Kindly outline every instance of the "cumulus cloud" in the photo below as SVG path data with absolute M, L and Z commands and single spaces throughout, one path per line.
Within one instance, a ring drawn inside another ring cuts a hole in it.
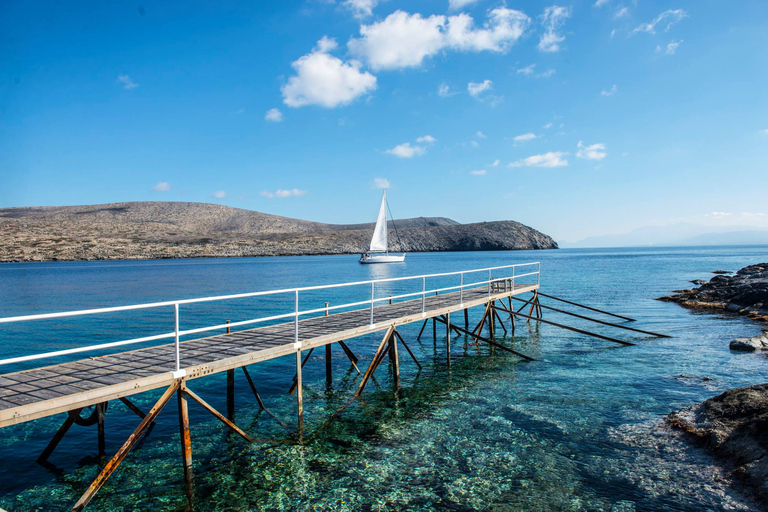
M 438 95 L 441 97 L 450 97 L 456 94 L 458 93 L 456 92 L 451 91 L 449 86 L 445 83 L 441 83 L 438 88 Z
M 373 91 L 377 86 L 377 78 L 369 72 L 361 71 L 361 64 L 356 61 L 344 61 L 327 53 L 337 48 L 336 40 L 324 36 L 312 52 L 299 58 L 291 64 L 297 75 L 291 77 L 281 88 L 284 103 L 291 107 L 300 107 L 308 105 L 316 105 L 328 108 L 332 108 L 348 104 L 360 96 Z
M 282 122 L 283 118 L 282 112 L 276 108 L 272 108 L 265 113 L 264 119 L 268 121 L 275 122 Z
M 729 212 L 728 212 L 715 211 L 705 215 L 708 217 L 717 219 L 720 218 L 725 218 L 733 216 L 733 213 Z
M 420 143 L 424 143 L 424 142 L 428 143 L 432 143 L 436 142 L 437 139 L 430 135 L 426 135 L 416 138 L 416 142 Z
M 523 68 L 516 69 L 517 74 L 520 74 L 528 77 L 539 78 L 547 78 L 555 74 L 557 72 L 553 69 L 549 69 L 540 73 L 536 73 L 535 68 L 537 64 L 531 64 Z
M 222 190 L 218 190 L 220 191 L 217 191 L 213 194 L 215 198 L 220 199 L 222 199 L 226 197 L 226 192 Z
M 389 181 L 385 178 L 384 178 L 376 177 L 378 178 L 374 178 L 373 183 L 374 188 L 381 189 L 387 189 L 391 186 Z
M 116 80 L 118 82 L 122 84 L 123 88 L 128 90 L 133 89 L 139 87 L 139 84 L 135 83 L 130 77 L 131 76 L 127 75 L 119 75 Z
M 153 191 L 162 192 L 170 191 L 171 189 L 171 183 L 169 182 L 158 182 L 152 189 Z
M 468 91 L 471 96 L 477 97 L 483 93 L 492 89 L 493 87 L 493 82 L 490 80 L 485 80 L 479 83 L 471 82 L 468 83 Z
M 688 16 L 684 10 L 680 9 L 674 10 L 667 10 L 658 15 L 655 19 L 648 23 L 644 23 L 633 29 L 632 33 L 644 33 L 655 34 L 657 25 L 662 25 L 666 24 L 664 31 L 666 32 L 670 29 L 672 25 L 679 22 L 683 19 Z
M 597 143 L 589 146 L 585 146 L 582 141 L 579 141 L 578 146 L 579 149 L 575 155 L 579 158 L 593 160 L 601 160 L 607 156 L 606 145 L 602 143 Z
M 601 96 L 611 96 L 615 94 L 616 94 L 617 90 L 618 90 L 617 85 L 614 84 L 610 89 L 601 91 Z
M 360 19 L 371 16 L 375 7 L 378 3 L 378 0 L 344 0 L 343 5 L 351 11 L 355 17 Z
M 424 147 L 416 145 L 411 146 L 410 142 L 406 142 L 398 145 L 391 149 L 386 150 L 386 153 L 401 158 L 410 158 L 416 156 L 422 155 L 427 151 Z
M 569 153 L 563 152 L 548 152 L 543 154 L 535 155 L 519 160 L 508 165 L 508 167 L 543 167 L 550 168 L 568 166 L 568 161 L 564 158 Z
M 545 52 L 556 52 L 560 50 L 560 44 L 565 40 L 565 36 L 560 35 L 559 30 L 565 25 L 565 20 L 571 16 L 571 12 L 570 8 L 554 5 L 546 8 L 541 16 L 541 23 L 544 28 L 544 32 L 541 36 L 538 46 L 539 50 Z
M 667 55 L 674 55 L 676 52 L 680 44 L 684 40 L 676 41 L 672 40 L 671 42 L 667 44 L 666 49 L 662 48 L 661 46 L 657 46 L 657 52 L 663 52 Z
M 516 144 L 519 143 L 527 142 L 536 138 L 537 138 L 537 135 L 531 132 L 523 134 L 513 137 L 513 140 Z
M 308 192 L 301 190 L 295 188 L 286 190 L 278 189 L 274 192 L 267 191 L 263 191 L 259 194 L 262 196 L 271 199 L 276 198 L 299 197 L 304 195 Z
M 478 0 L 449 0 L 449 9 L 454 10 L 459 10 L 463 8 L 478 2 Z
M 483 176 L 487 174 L 487 171 L 484 169 L 480 169 L 482 170 L 475 170 L 470 172 L 471 175 L 478 176 Z
M 622 7 L 616 11 L 614 15 L 614 19 L 618 19 L 627 16 L 629 13 L 629 8 L 627 7 Z
M 498 159 L 496 159 L 491 165 L 491 167 L 496 167 L 500 164 L 500 160 Z
M 348 48 L 351 54 L 365 61 L 374 71 L 418 67 L 427 58 L 447 50 L 480 52 L 485 51 L 504 53 L 519 39 L 530 24 L 530 18 L 521 12 L 503 7 L 499 7 L 489 12 L 487 21 L 482 28 L 477 28 L 472 17 L 464 13 L 452 16 L 436 15 L 425 17 L 418 13 L 411 14 L 398 9 L 383 20 L 367 25 L 361 25 L 359 38 L 349 39 Z
M 542 126 L 544 129 L 548 129 L 552 127 L 554 123 L 550 122 Z
M 596 0 L 594 4 L 595 7 L 600 7 L 607 4 L 609 0 Z

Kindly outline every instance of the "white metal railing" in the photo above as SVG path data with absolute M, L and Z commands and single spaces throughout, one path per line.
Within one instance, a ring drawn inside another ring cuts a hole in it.
M 180 338 L 189 335 L 278 320 L 292 318 L 294 325 L 294 340 L 296 351 L 301 349 L 299 338 L 299 317 L 359 306 L 368 305 L 370 309 L 370 326 L 374 327 L 374 306 L 378 302 L 421 297 L 421 306 L 422 314 L 426 313 L 425 306 L 427 294 L 459 290 L 459 304 L 464 305 L 464 290 L 487 285 L 489 297 L 492 292 L 493 281 L 511 280 L 513 288 L 516 280 L 531 276 L 536 276 L 536 285 L 540 284 L 540 262 L 535 262 L 455 272 L 450 272 L 313 286 L 170 301 L 62 312 L 19 316 L 0 318 L 0 324 L 15 323 L 138 310 L 142 310 L 173 306 L 174 310 L 174 331 L 125 340 L 9 358 L 0 359 L 0 366 L 85 352 L 166 339 L 174 339 L 175 357 L 175 372 L 181 372 L 180 349 Z M 180 329 L 180 305 L 276 295 L 294 294 L 294 308 L 293 312 L 185 330 Z M 370 285 L 370 299 L 327 307 L 299 311 L 299 293 L 304 292 L 358 286 Z M 376 284 L 410 281 L 421 280 L 422 287 L 419 291 L 381 298 L 375 298 Z M 459 276 L 459 285 L 426 290 L 427 279 L 450 276 Z M 488 272 L 488 280 L 465 283 L 465 275 Z M 531 267 L 535 269 L 518 275 L 515 271 L 520 267 Z M 511 271 L 511 275 L 499 276 L 498 272 L 504 270 Z M 497 271 L 497 277 L 493 277 L 493 271 Z

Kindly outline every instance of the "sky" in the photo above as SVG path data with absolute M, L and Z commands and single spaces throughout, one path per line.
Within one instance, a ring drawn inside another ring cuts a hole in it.
M 0 207 L 70 205 L 154 200 L 208 202 L 328 223 L 373 222 L 382 188 L 387 188 L 390 207 L 396 217 L 447 216 L 462 223 L 514 219 L 564 241 L 680 222 L 768 229 L 768 2 L 612 0 L 567 1 L 431 0 L 288 0 L 276 2 L 3 2 L 0 18 Z

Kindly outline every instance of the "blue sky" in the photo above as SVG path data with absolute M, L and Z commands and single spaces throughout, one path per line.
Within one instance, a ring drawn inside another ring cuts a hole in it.
M 318 221 L 344 223 L 373 221 L 381 188 L 388 185 L 390 206 L 397 217 L 444 216 L 463 222 L 514 219 L 564 240 L 678 222 L 768 228 L 768 100 L 768 2 L 604 0 L 550 2 L 481 0 L 398 1 L 390 0 L 266 2 L 165 2 L 157 5 L 128 2 L 4 2 L 0 20 L 0 206 L 63 205 L 152 200 L 210 202 Z

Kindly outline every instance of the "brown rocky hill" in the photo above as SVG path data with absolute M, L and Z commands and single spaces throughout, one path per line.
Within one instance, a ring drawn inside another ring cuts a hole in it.
M 0 261 L 32 261 L 130 259 L 359 253 L 366 248 L 372 234 L 373 224 L 334 225 L 295 219 L 214 204 L 175 202 L 132 202 L 81 206 L 0 208 Z M 390 222 L 390 242 L 392 251 L 453 251 L 476 250 L 544 249 L 557 248 L 557 244 L 548 236 L 517 222 L 507 221 L 461 224 L 449 219 L 437 217 L 396 220 L 400 244 Z

